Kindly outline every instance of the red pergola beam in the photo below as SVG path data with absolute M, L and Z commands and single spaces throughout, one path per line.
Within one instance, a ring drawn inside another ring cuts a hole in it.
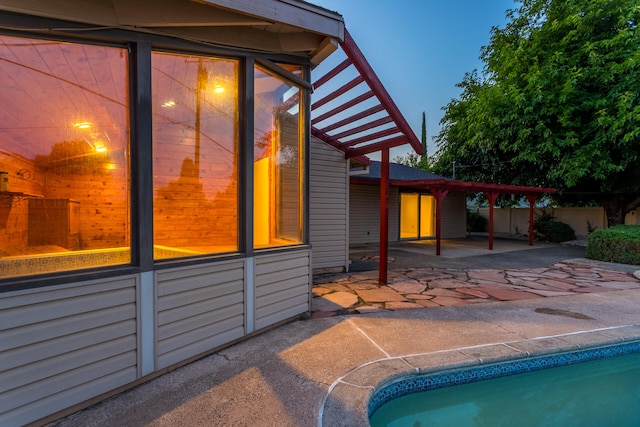
M 389 182 L 389 148 L 382 149 L 381 164 L 380 193 L 380 243 L 379 266 L 379 285 L 386 285 L 388 278 L 388 204 Z
M 436 255 L 439 256 L 441 251 L 441 208 L 442 202 L 448 193 L 448 190 L 444 189 L 430 189 L 430 191 L 433 195 L 436 200 Z
M 351 147 L 363 143 L 399 133 L 399 128 L 395 127 L 390 128 L 359 137 L 353 139 L 346 142 L 342 142 L 343 147 Z M 406 143 L 407 138 L 403 136 Z M 368 150 L 369 153 L 374 151 Z M 391 148 L 390 146 L 386 148 Z M 374 150 L 379 152 L 379 150 Z M 369 145 L 376 144 L 374 143 Z
M 414 150 L 419 155 L 423 154 L 423 148 L 421 143 L 418 139 L 400 111 L 380 81 L 372 68 L 348 32 L 345 27 L 344 41 L 340 44 L 345 53 L 351 60 L 354 66 L 365 79 L 370 88 L 376 93 L 379 100 L 389 113 L 394 119 L 398 127 L 404 134 Z
M 528 242 L 529 246 L 533 246 L 534 223 L 534 206 L 535 202 L 539 196 L 538 194 L 527 194 L 526 197 L 529 203 L 529 221 L 528 238 Z
M 335 91 L 331 92 L 326 96 L 313 103 L 311 108 L 314 109 L 318 108 L 335 99 L 341 95 L 347 92 L 360 84 L 364 81 L 364 77 L 360 75 L 352 80 L 341 87 Z
M 484 193 L 488 200 L 490 216 L 489 221 L 489 250 L 493 250 L 494 225 L 494 205 L 497 199 L 500 194 L 499 192 L 486 192 Z
M 339 74 L 347 68 L 352 64 L 350 59 L 348 57 L 326 74 L 320 78 L 312 85 L 315 90 L 320 87 Z
M 327 119 L 370 98 L 375 95 L 372 91 L 368 91 L 360 95 L 329 111 L 322 114 L 315 118 L 310 122 L 314 125 Z
M 320 131 L 325 133 L 330 131 L 355 122 L 359 120 L 384 110 L 384 107 L 380 104 L 375 106 L 361 112 L 322 128 Z M 339 138 L 336 134 L 333 138 Z
M 393 118 L 386 116 L 363 124 L 359 126 L 346 130 L 337 134 L 333 135 L 334 138 L 339 139 L 357 134 L 380 126 L 393 122 Z
M 386 148 L 391 148 L 402 145 L 406 144 L 407 140 L 405 136 L 397 136 L 399 137 L 392 138 L 365 146 L 356 148 L 348 148 L 345 153 L 345 158 L 353 158 L 358 156 L 365 155 L 370 153 L 379 151 Z

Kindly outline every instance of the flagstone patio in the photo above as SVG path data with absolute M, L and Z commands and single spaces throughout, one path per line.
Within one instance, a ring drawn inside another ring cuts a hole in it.
M 640 288 L 640 274 L 610 270 L 587 263 L 564 261 L 545 268 L 517 269 L 465 269 L 428 267 L 396 269 L 389 272 L 389 285 L 378 285 L 378 272 L 374 270 L 365 272 L 320 274 L 314 277 L 312 308 L 311 318 L 415 308 L 468 305 L 498 301 L 510 301 L 588 293 L 600 293 L 608 291 Z

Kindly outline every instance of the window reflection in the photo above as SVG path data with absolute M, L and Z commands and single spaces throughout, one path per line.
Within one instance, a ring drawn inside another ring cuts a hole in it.
M 156 259 L 180 257 L 201 254 L 234 251 L 238 248 L 238 62 L 231 60 L 162 53 L 153 53 L 152 58 L 154 213 L 154 242 Z
M 300 103 L 301 90 L 294 86 L 258 67 L 255 71 L 254 172 L 254 245 L 258 247 L 288 245 L 302 243 L 302 159 Z
M 0 169 L 6 179 L 0 191 L 0 277 L 16 276 L 126 263 L 130 262 L 129 238 L 128 99 L 127 53 L 125 49 L 13 37 L 0 35 Z

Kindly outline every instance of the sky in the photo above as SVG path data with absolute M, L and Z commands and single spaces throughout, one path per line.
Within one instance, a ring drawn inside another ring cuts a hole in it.
M 461 90 L 455 86 L 461 82 L 465 74 L 476 69 L 481 72 L 483 65 L 479 58 L 482 47 L 489 44 L 491 27 L 504 27 L 507 21 L 505 16 L 507 9 L 515 9 L 518 4 L 513 0 L 366 0 L 307 0 L 314 4 L 339 13 L 343 16 L 347 29 L 419 139 L 421 135 L 422 111 L 426 113 L 427 123 L 428 155 L 434 155 L 437 149 L 432 139 L 440 130 L 439 123 L 443 115 L 442 108 L 459 95 Z M 409 145 L 391 150 L 391 159 L 406 155 L 410 150 Z M 312 80 L 316 79 L 312 71 Z

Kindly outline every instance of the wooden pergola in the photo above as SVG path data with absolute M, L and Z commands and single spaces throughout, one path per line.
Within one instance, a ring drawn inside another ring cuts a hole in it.
M 493 235 L 494 205 L 499 195 L 504 194 L 524 195 L 529 203 L 529 245 L 533 245 L 534 203 L 543 194 L 550 194 L 556 191 L 554 188 L 547 188 L 499 184 L 438 179 L 436 180 L 430 180 L 390 181 L 391 185 L 402 187 L 409 187 L 425 189 L 429 190 L 436 200 L 436 255 L 440 255 L 440 204 L 449 192 L 483 193 L 488 200 L 490 216 L 489 221 L 489 249 L 493 250 Z
M 388 252 L 388 236 L 389 152 L 391 148 L 408 144 L 420 156 L 423 152 L 422 145 L 372 68 L 346 29 L 344 30 L 344 40 L 339 44 L 346 58 L 336 66 L 313 83 L 313 89 L 318 90 L 330 81 L 332 89 L 327 94 L 312 102 L 311 134 L 329 144 L 345 152 L 345 157 L 354 159 L 360 163 L 367 164 L 371 161 L 365 156 L 381 151 L 382 167 L 386 179 L 381 180 L 380 191 L 380 252 L 385 254 Z M 386 282 L 386 255 L 385 262 L 381 264 L 380 282 Z M 355 76 L 346 80 L 344 76 L 355 71 Z M 314 114 L 324 107 L 325 112 Z M 341 97 L 347 99 L 341 102 Z
M 530 205 L 530 221 L 529 244 L 532 244 L 533 210 L 534 202 L 542 193 L 554 193 L 555 189 L 484 183 L 478 183 L 441 179 L 401 181 L 391 181 L 389 175 L 390 148 L 409 144 L 418 155 L 424 154 L 422 145 L 349 33 L 345 28 L 344 39 L 340 44 L 345 59 L 313 83 L 313 90 L 330 87 L 323 96 L 314 97 L 312 104 L 311 134 L 325 142 L 343 151 L 346 157 L 366 165 L 371 163 L 367 155 L 379 152 L 381 157 L 380 192 L 380 253 L 379 284 L 386 284 L 388 269 L 388 240 L 389 226 L 388 203 L 390 185 L 428 189 L 434 196 L 436 200 L 437 255 L 440 254 L 441 203 L 449 192 L 483 192 L 490 203 L 489 249 L 493 249 L 493 205 L 500 194 L 524 194 Z M 351 182 L 357 181 L 358 177 L 353 177 Z M 350 71 L 351 77 L 344 78 Z

